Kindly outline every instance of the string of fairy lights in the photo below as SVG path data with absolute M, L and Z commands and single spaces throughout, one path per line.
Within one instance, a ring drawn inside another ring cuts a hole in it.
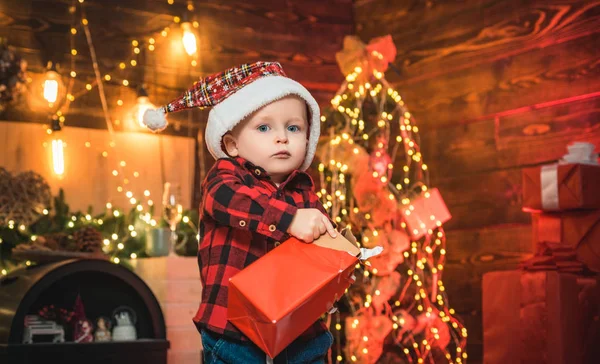
M 103 80 L 107 82 L 117 83 L 125 87 L 130 87 L 130 82 L 125 72 L 140 65 L 138 59 L 144 48 L 150 52 L 154 52 L 161 41 L 167 38 L 173 26 L 179 26 L 183 29 L 182 44 L 190 58 L 190 64 L 193 68 L 198 66 L 198 51 L 196 35 L 193 30 L 199 27 L 198 21 L 182 21 L 182 17 L 178 16 L 174 16 L 172 25 L 165 27 L 161 30 L 143 38 L 131 40 L 131 53 L 129 57 L 121 62 L 117 62 L 117 66 L 112 71 L 104 73 Z M 75 36 L 81 32 L 81 27 L 89 26 L 89 20 L 84 16 L 81 17 L 79 24 L 75 21 L 77 12 L 76 10 L 75 1 L 79 2 L 82 10 L 85 0 L 71 0 L 74 2 L 68 10 L 72 15 L 73 22 L 70 31 L 70 40 L 71 68 L 68 73 L 70 78 L 69 85 L 65 100 L 61 107 L 57 110 L 53 116 L 59 120 L 61 124 L 65 122 L 65 116 L 72 102 L 90 92 L 98 86 L 98 82 L 94 80 L 86 82 L 84 88 L 74 93 L 72 92 L 74 81 L 77 77 L 77 73 L 75 69 L 75 57 L 82 56 L 75 46 Z M 195 9 L 192 1 L 187 1 L 187 9 L 190 13 Z M 121 98 L 116 101 L 116 107 L 121 107 L 125 104 Z M 118 126 L 121 121 L 115 118 L 114 123 Z M 168 1 L 168 4 L 173 5 L 175 1 Z M 48 127 L 48 134 L 53 131 Z
M 79 90 L 74 92 L 76 81 L 80 76 L 76 67 L 76 58 L 83 55 L 76 46 L 76 36 L 87 31 L 89 36 L 90 23 L 85 12 L 85 0 L 72 0 L 68 10 L 71 17 L 71 23 L 69 40 L 70 50 L 70 58 L 68 74 L 68 83 L 65 88 L 54 64 L 49 64 L 44 83 L 44 96 L 51 111 L 50 119 L 51 125 L 45 126 L 46 131 L 53 139 L 51 143 L 43 142 L 44 148 L 52 147 L 54 173 L 60 177 L 64 172 L 64 148 L 68 146 L 60 137 L 60 131 L 64 126 L 71 104 L 88 93 L 98 89 L 102 82 L 116 83 L 128 89 L 131 85 L 125 72 L 140 65 L 139 57 L 143 48 L 150 52 L 154 52 L 163 39 L 167 39 L 173 26 L 182 26 L 182 44 L 190 59 L 190 65 L 195 68 L 198 64 L 198 49 L 194 29 L 200 27 L 197 21 L 182 21 L 182 17 L 174 16 L 172 25 L 168 26 L 157 32 L 143 38 L 131 40 L 131 54 L 124 60 L 118 63 L 116 68 L 91 81 L 82 81 L 85 85 Z M 127 161 L 123 158 L 119 158 L 114 126 L 120 124 L 121 120 L 108 117 L 107 122 L 110 138 L 109 145 L 98 150 L 103 158 L 108 158 L 110 153 L 116 156 L 117 164 L 111 173 L 116 180 L 116 191 L 125 195 L 131 206 L 139 213 L 138 218 L 148 226 L 154 227 L 159 224 L 152 214 L 153 201 L 147 188 L 143 190 L 142 196 L 136 196 L 131 187 L 135 180 L 140 180 L 140 173 L 135 170 L 129 170 Z M 126 238 L 138 236 L 145 227 L 128 224 L 126 235 L 119 235 L 118 231 L 103 239 L 104 251 L 114 263 L 120 263 L 119 252 L 124 251 Z M 105 205 L 106 209 L 102 217 L 85 214 L 79 216 L 71 215 L 65 228 L 73 228 L 77 222 L 91 225 L 102 226 L 108 216 L 118 217 L 126 213 L 109 201 Z M 9 220 L 8 229 L 18 229 L 21 234 L 28 235 L 31 241 L 36 241 L 38 237 L 29 231 L 28 226 Z M 188 216 L 183 216 L 181 220 L 195 231 L 198 229 Z M 193 1 L 188 0 L 185 5 L 188 12 L 194 11 Z M 124 102 L 120 97 L 112 107 L 124 107 Z M 91 37 L 86 37 L 90 52 L 94 48 Z M 85 141 L 82 145 L 86 148 L 93 148 L 91 141 Z M 7 275 L 10 271 L 5 267 L 0 270 L 0 274 Z M 138 253 L 134 252 L 129 255 L 128 259 L 137 259 Z M 145 108 L 154 107 L 151 103 L 146 103 Z M 44 208 L 43 214 L 47 215 L 51 212 Z M 24 265 L 28 266 L 33 263 L 27 260 Z M 173 5 L 175 1 L 169 0 L 168 4 Z M 98 63 L 93 61 L 94 67 L 98 67 Z M 20 268 L 20 264 L 13 268 Z
M 373 221 L 372 211 L 360 211 L 348 182 L 352 178 L 372 178 L 372 184 L 379 184 L 389 192 L 387 198 L 397 204 L 399 213 L 409 216 L 415 209 L 412 202 L 419 198 L 430 198 L 427 166 L 423 161 L 419 146 L 419 130 L 399 93 L 385 79 L 382 72 L 373 69 L 373 77 L 363 74 L 362 67 L 356 67 L 353 72 L 347 75 L 345 81 L 331 101 L 334 116 L 343 116 L 342 124 L 329 121 L 324 115 L 321 119 L 324 125 L 329 125 L 330 138 L 327 152 L 318 167 L 322 187 L 318 194 L 331 216 L 342 227 L 355 225 L 355 231 L 360 231 L 363 240 L 357 245 L 369 247 L 369 239 L 377 239 L 384 229 Z M 387 316 L 392 322 L 394 341 L 400 348 L 407 363 L 434 363 L 434 350 L 439 350 L 450 363 L 463 363 L 467 359 L 466 347 L 467 329 L 454 317 L 455 311 L 448 306 L 448 299 L 442 278 L 446 253 L 445 234 L 441 222 L 430 216 L 436 224 L 434 228 L 428 229 L 422 238 L 412 240 L 408 249 L 403 252 L 404 264 L 398 266 L 402 275 L 400 294 L 392 306 L 385 301 L 383 312 L 377 312 L 373 305 L 374 296 L 382 294 L 377 286 L 378 268 L 357 266 L 370 288 L 358 304 L 347 294 L 352 314 L 346 321 L 347 340 L 350 330 L 363 330 L 359 346 L 345 352 L 345 358 L 340 346 L 340 332 L 343 327 L 339 313 L 334 320 L 337 346 L 336 361 L 370 362 L 368 345 L 371 339 L 360 323 L 367 313 Z M 442 347 L 440 335 L 445 328 L 429 324 L 426 330 L 417 335 L 405 328 L 413 313 L 417 315 L 424 314 L 426 318 L 439 319 L 448 329 L 452 342 Z M 374 157 L 381 162 L 378 168 L 363 171 L 353 157 L 365 152 L 370 144 L 372 148 Z M 394 174 L 396 157 L 402 150 L 404 157 L 404 164 L 398 173 Z M 401 221 L 400 226 L 403 230 L 407 229 L 406 221 Z M 381 59 L 381 55 L 374 51 L 373 56 Z M 372 109 L 363 110 L 367 106 Z

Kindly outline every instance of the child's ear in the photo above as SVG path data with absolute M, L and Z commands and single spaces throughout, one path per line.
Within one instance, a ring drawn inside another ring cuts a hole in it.
M 223 137 L 222 141 L 225 148 L 226 153 L 231 157 L 236 157 L 239 155 L 239 151 L 237 146 L 237 142 L 231 133 L 227 132 Z

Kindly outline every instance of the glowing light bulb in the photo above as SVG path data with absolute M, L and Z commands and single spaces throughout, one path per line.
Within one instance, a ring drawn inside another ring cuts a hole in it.
M 56 66 L 52 62 L 48 62 L 43 84 L 43 98 L 52 106 L 53 103 L 57 101 L 59 94 L 59 90 L 62 84 L 61 77 L 57 70 Z
M 64 158 L 64 142 L 60 139 L 53 139 L 52 142 L 52 150 L 53 170 L 56 175 L 61 176 L 64 174 L 65 167 Z
M 58 83 L 56 80 L 52 79 L 46 79 L 44 82 L 44 99 L 46 99 L 49 103 L 53 103 L 56 102 L 58 94 Z
M 184 22 L 181 26 L 183 30 L 183 34 L 182 41 L 184 48 L 187 54 L 191 56 L 196 53 L 197 49 L 197 44 L 196 37 L 192 29 L 192 25 L 188 22 Z

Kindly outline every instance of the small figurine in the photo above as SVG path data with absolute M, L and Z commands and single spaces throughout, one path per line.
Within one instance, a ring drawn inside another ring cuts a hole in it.
M 94 338 L 96 342 L 106 342 L 111 341 L 111 333 L 108 327 L 107 326 L 107 322 L 104 317 L 100 317 L 97 321 L 96 329 Z
M 92 324 L 89 320 L 84 318 L 77 321 L 74 331 L 74 342 L 79 343 L 88 343 L 93 341 Z
M 113 329 L 112 340 L 115 341 L 122 341 L 137 340 L 137 335 L 135 326 L 136 317 L 135 313 L 130 307 L 123 306 L 113 311 L 113 316 L 116 321 L 116 325 Z
M 73 320 L 74 324 L 73 331 L 73 341 L 77 343 L 88 343 L 93 341 L 93 325 L 90 320 L 88 320 L 85 314 L 85 310 L 83 302 L 81 296 L 78 294 L 75 301 L 74 310 Z

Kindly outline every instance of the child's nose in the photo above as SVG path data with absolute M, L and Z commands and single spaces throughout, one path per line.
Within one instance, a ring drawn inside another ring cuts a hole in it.
M 288 139 L 287 134 L 285 130 L 281 131 L 277 131 L 279 132 L 276 134 L 276 143 L 287 143 L 288 141 Z

